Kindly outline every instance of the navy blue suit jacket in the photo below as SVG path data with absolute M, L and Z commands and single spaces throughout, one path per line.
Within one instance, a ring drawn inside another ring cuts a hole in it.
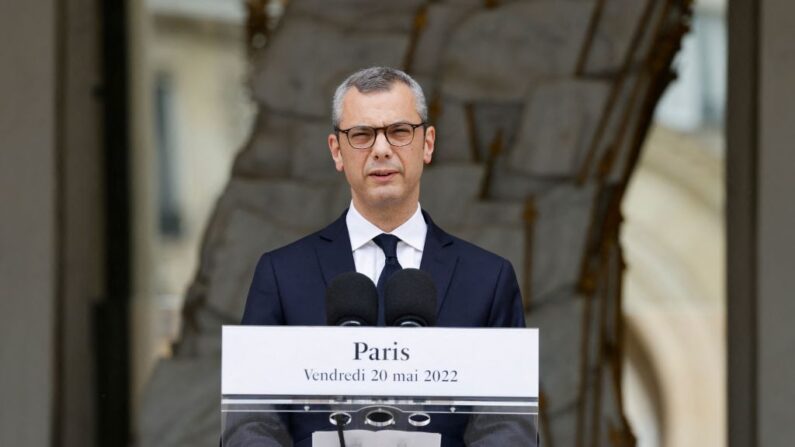
M 242 324 L 249 325 L 326 325 L 325 290 L 330 281 L 342 272 L 356 271 L 344 212 L 341 217 L 327 227 L 284 247 L 262 255 L 257 265 L 246 303 Z M 423 212 L 428 228 L 420 269 L 431 275 L 438 291 L 437 327 L 525 327 L 521 296 L 515 273 L 509 261 L 467 242 L 448 234 L 435 225 L 427 213 Z M 327 415 L 313 414 L 294 414 L 287 418 L 288 429 L 297 447 L 310 446 L 312 433 L 318 430 L 332 430 Z M 442 447 L 464 446 L 463 436 L 468 420 L 464 415 L 446 416 L 434 415 L 430 426 L 424 427 L 425 431 L 442 433 Z

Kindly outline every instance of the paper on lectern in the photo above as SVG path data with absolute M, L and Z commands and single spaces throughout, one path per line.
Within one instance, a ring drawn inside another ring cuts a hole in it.
M 344 433 L 346 447 L 440 447 L 441 443 L 441 435 L 437 433 L 412 432 L 393 430 L 370 431 L 366 430 L 346 430 Z M 312 434 L 312 445 L 316 447 L 339 447 L 340 442 L 336 431 L 319 431 Z

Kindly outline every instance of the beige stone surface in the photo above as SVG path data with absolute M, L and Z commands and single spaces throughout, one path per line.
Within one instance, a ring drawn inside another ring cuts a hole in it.
M 255 266 L 261 254 L 287 244 L 304 235 L 300 231 L 288 226 L 274 224 L 258 215 L 239 209 L 231 215 L 227 224 L 222 244 L 214 249 L 209 274 L 207 278 L 208 284 L 205 304 L 229 317 L 230 321 L 239 321 Z
M 146 409 L 140 417 L 140 435 L 138 446 L 179 447 L 188 445 L 217 446 L 221 434 L 219 398 L 220 382 L 220 357 L 216 354 L 197 357 L 162 360 L 157 366 L 147 387 L 142 406 Z
M 548 398 L 546 412 L 554 418 L 557 413 L 565 410 L 576 403 L 578 397 L 582 364 L 580 355 L 582 334 L 581 321 L 585 299 L 575 294 L 570 287 L 554 293 L 554 299 L 545 300 L 531 310 L 527 317 L 528 327 L 538 328 L 541 335 L 539 363 L 543 366 L 541 370 L 541 386 Z M 569 430 L 574 431 L 570 426 Z
M 548 293 L 552 293 L 563 287 L 569 287 L 577 283 L 584 254 L 587 234 L 592 217 L 591 213 L 596 197 L 596 188 L 592 185 L 582 188 L 565 184 L 536 198 L 537 219 L 534 225 L 533 244 L 533 267 L 532 288 L 534 296 L 543 296 Z
M 400 66 L 410 37 L 405 33 L 342 29 L 322 20 L 303 16 L 291 17 L 288 12 L 279 31 L 258 57 L 253 70 L 253 94 L 258 103 L 271 110 L 295 115 L 322 118 L 330 115 L 330 100 L 337 85 L 356 69 L 376 65 Z M 279 61 L 276 65 L 270 61 Z
M 290 154 L 292 160 L 291 165 L 291 177 L 301 181 L 316 182 L 337 182 L 342 181 L 343 175 L 335 170 L 333 161 L 328 148 L 327 137 L 333 130 L 331 123 L 326 120 L 318 122 L 311 122 L 298 127 L 294 133 L 294 140 L 293 144 L 282 149 Z
M 436 146 L 434 156 L 434 163 L 439 164 L 449 162 L 468 162 L 472 160 L 471 142 L 469 138 L 468 129 L 469 124 L 466 115 L 464 102 L 453 98 L 443 98 L 440 102 L 441 114 L 434 123 L 437 133 Z
M 590 15 L 591 3 L 579 1 L 540 1 L 512 3 L 499 8 L 485 10 L 473 15 L 460 25 L 452 36 L 443 66 L 444 92 L 465 99 L 509 100 L 524 97 L 541 78 L 571 76 L 574 72 L 576 63 Z
M 596 29 L 591 49 L 585 63 L 584 70 L 585 74 L 607 74 L 619 72 L 630 49 L 632 38 L 643 26 L 640 22 L 650 2 L 655 0 L 605 0 L 600 20 Z
M 603 81 L 562 80 L 557 82 L 544 83 L 536 87 L 528 99 L 521 122 L 521 130 L 510 152 L 510 167 L 526 175 L 565 177 L 571 177 L 575 174 L 592 141 L 609 93 L 610 85 Z
M 435 220 L 442 227 L 456 225 L 462 220 L 470 203 L 476 200 L 483 177 L 483 167 L 473 163 L 446 163 L 424 170 L 420 200 L 423 207 L 431 212 Z
M 412 73 L 435 75 L 439 73 L 439 68 L 444 59 L 444 55 L 450 46 L 450 37 L 467 18 L 479 10 L 482 6 L 482 1 L 473 1 L 469 2 L 462 2 L 432 3 L 428 4 L 425 17 L 425 24 L 419 37 L 412 62 Z
M 235 161 L 232 175 L 248 177 L 285 177 L 289 175 L 291 168 L 291 155 L 289 148 L 293 147 L 293 130 L 301 121 L 294 118 L 285 117 L 265 112 L 261 112 L 254 126 L 252 135 L 246 145 L 238 155 Z
M 652 129 L 639 166 L 630 185 L 623 206 L 626 215 L 621 237 L 627 262 L 622 310 L 634 341 L 645 347 L 649 371 L 643 372 L 640 355 L 629 356 L 631 374 L 651 382 L 665 398 L 657 402 L 658 408 L 643 410 L 644 397 L 636 388 L 624 386 L 624 397 L 630 423 L 643 426 L 638 442 L 662 446 L 726 445 L 726 351 L 724 319 L 725 303 L 725 243 L 722 160 L 717 155 L 718 151 L 703 151 L 701 138 L 677 133 L 658 126 Z M 655 413 L 666 421 L 665 427 L 658 427 L 665 439 L 656 438 L 645 419 Z
M 291 0 L 288 5 L 288 13 L 292 16 L 311 17 L 334 26 L 343 30 L 355 31 L 400 33 L 404 34 L 410 32 L 413 26 L 413 18 L 417 11 L 428 2 L 424 0 L 402 0 L 397 2 L 392 0 Z

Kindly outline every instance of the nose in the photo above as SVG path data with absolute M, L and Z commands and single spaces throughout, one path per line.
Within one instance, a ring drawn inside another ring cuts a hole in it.
M 377 159 L 383 158 L 388 159 L 392 156 L 392 147 L 388 141 L 386 137 L 386 129 L 380 129 L 376 131 L 375 140 L 372 147 L 371 151 L 371 155 Z

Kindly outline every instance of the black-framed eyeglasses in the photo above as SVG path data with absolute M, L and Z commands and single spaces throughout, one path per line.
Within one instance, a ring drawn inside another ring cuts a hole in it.
M 369 126 L 355 126 L 348 129 L 333 128 L 336 132 L 346 134 L 349 143 L 353 148 L 360 149 L 369 149 L 374 145 L 378 132 L 383 131 L 388 143 L 393 146 L 398 147 L 406 146 L 412 143 L 416 128 L 426 126 L 425 121 L 418 124 L 404 123 L 395 123 L 388 126 L 374 128 Z

